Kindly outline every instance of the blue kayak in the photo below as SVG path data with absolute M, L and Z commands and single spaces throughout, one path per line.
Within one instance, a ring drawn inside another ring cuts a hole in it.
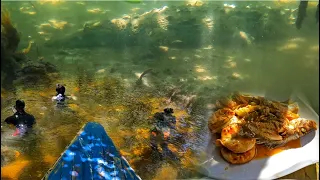
M 122 157 L 110 138 L 105 131 L 101 124 L 93 122 L 89 122 L 80 130 L 78 134 L 53 166 L 46 174 L 43 180 L 98 180 L 102 179 L 119 180 L 142 180 L 134 171 L 124 157 Z

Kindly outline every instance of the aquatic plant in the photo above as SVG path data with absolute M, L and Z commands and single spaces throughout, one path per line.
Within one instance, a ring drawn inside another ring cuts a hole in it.
M 120 79 L 112 77 L 112 76 L 107 75 L 103 80 L 102 90 L 103 94 L 103 98 L 109 103 L 111 103 L 115 102 L 119 99 L 123 98 L 124 91 L 125 89 L 123 83 Z
M 57 71 L 56 67 L 52 64 L 47 62 L 42 61 L 40 62 L 29 62 L 23 65 L 21 65 L 21 68 L 16 71 L 17 76 L 15 80 L 14 79 L 14 84 L 17 86 L 24 85 L 21 87 L 26 88 L 38 88 L 38 85 L 43 84 L 50 84 L 54 79 L 53 80 L 51 76 L 49 76 L 49 72 L 50 73 L 58 72 Z
M 138 125 L 148 124 L 148 118 L 151 114 L 152 110 L 152 106 L 147 102 L 145 102 L 139 99 L 133 98 L 131 99 L 126 104 L 126 109 L 123 115 L 123 120 L 122 118 L 121 123 L 128 127 L 130 127 L 134 128 L 134 126 L 140 126 Z
M 41 83 L 48 83 L 52 80 L 48 74 L 49 73 L 56 72 L 56 67 L 48 62 L 33 62 L 25 55 L 30 51 L 33 41 L 29 41 L 29 46 L 21 52 L 16 52 L 20 41 L 20 35 L 16 28 L 13 25 L 11 20 L 9 11 L 5 9 L 1 9 L 1 72 L 3 76 L 1 78 L 1 83 L 2 87 L 9 88 L 14 88 L 18 84 L 22 84 L 27 87 L 31 87 L 36 84 Z
M 101 77 L 96 77 L 91 73 L 81 68 L 79 68 L 77 73 L 78 73 L 76 80 L 79 95 L 86 101 L 90 101 L 101 104 L 109 105 L 113 105 L 122 100 L 125 89 L 123 82 L 119 78 L 111 76 L 112 75 L 106 74 L 105 76 Z
M 6 44 L 6 49 L 11 51 L 14 52 L 17 50 L 18 45 L 20 41 L 20 36 L 18 32 L 11 22 L 10 15 L 9 11 L 5 9 L 1 9 L 1 35 L 4 37 L 0 39 L 2 40 L 1 41 L 5 40 L 3 38 L 5 38 Z

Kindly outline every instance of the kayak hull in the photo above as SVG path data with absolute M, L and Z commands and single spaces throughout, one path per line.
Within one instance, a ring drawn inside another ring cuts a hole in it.
M 104 130 L 103 126 L 98 123 L 93 122 L 89 122 L 81 129 L 76 137 L 72 141 L 53 166 L 46 174 L 42 180 L 55 180 L 57 179 L 62 180 L 75 179 L 79 180 L 102 179 L 111 179 L 140 180 L 140 178 L 134 171 L 126 160 L 119 152 L 116 148 L 111 139 Z

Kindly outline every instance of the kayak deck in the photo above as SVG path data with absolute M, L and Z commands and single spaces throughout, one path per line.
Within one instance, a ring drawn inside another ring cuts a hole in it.
M 75 179 L 79 180 L 102 179 L 123 180 L 121 179 L 130 180 L 140 180 L 140 178 L 129 165 L 125 158 L 121 156 L 119 152 L 114 145 L 111 139 L 104 130 L 103 126 L 98 123 L 93 122 L 89 122 L 81 129 L 76 137 L 72 141 L 53 166 L 46 174 L 42 180 L 55 180 L 57 179 L 62 180 Z

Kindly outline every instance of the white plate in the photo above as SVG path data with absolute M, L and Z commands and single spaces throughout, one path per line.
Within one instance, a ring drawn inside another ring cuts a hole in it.
M 200 172 L 209 177 L 217 179 L 232 180 L 236 179 L 239 180 L 243 179 L 246 180 L 261 180 L 267 179 L 267 180 L 279 178 L 294 172 L 309 165 L 319 162 L 319 130 L 315 131 L 317 132 L 312 132 L 301 138 L 301 143 L 302 147 L 299 148 L 286 150 L 267 158 L 261 159 L 253 160 L 246 164 L 240 165 L 231 165 L 225 161 L 224 161 L 219 152 L 219 151 L 212 142 L 212 139 L 208 139 L 207 144 L 208 144 L 206 156 L 202 160 L 200 165 L 201 169 Z M 315 120 L 319 129 L 319 117 L 317 113 L 315 113 L 301 95 L 297 95 L 292 99 L 296 102 L 298 102 L 299 107 L 299 111 L 300 117 Z

